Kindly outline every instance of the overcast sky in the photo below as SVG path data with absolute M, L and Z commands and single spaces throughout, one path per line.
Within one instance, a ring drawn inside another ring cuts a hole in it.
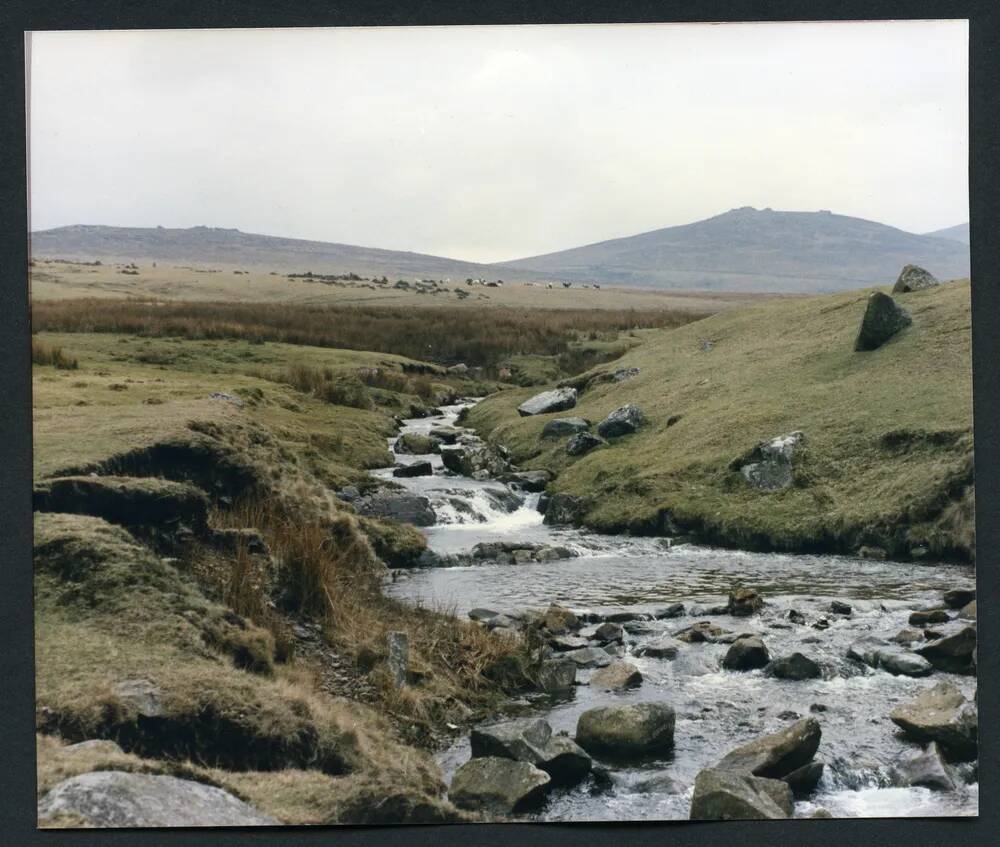
M 967 221 L 967 27 L 965 22 L 559 26 L 37 33 L 31 38 L 30 103 L 32 229 L 79 223 L 179 227 L 204 225 L 489 261 L 517 258 L 697 220 L 743 205 L 792 210 L 828 209 L 922 232 Z

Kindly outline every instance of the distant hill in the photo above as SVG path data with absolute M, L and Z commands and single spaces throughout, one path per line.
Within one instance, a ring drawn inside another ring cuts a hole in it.
M 913 234 L 875 222 L 826 212 L 792 212 L 744 207 L 701 221 L 505 263 L 509 267 L 561 276 L 571 279 L 663 288 L 768 291 L 826 292 L 893 282 L 904 264 L 913 263 L 925 267 L 940 279 L 969 276 L 969 248 L 941 238 Z
M 31 233 L 32 256 L 81 260 L 128 261 L 145 260 L 188 264 L 221 265 L 289 272 L 340 273 L 353 272 L 363 276 L 416 277 L 438 278 L 495 277 L 496 271 L 490 266 L 435 256 L 342 244 L 245 233 L 239 230 L 199 226 L 185 229 L 169 228 L 136 228 L 89 225 L 74 225 Z
M 698 222 L 510 262 L 483 264 L 424 254 L 246 233 L 237 230 L 202 227 L 179 229 L 76 225 L 32 233 L 31 249 L 35 257 L 112 261 L 158 261 L 189 265 L 221 265 L 281 272 L 354 273 L 369 277 L 451 279 L 455 282 L 469 277 L 515 281 L 571 281 L 665 289 L 761 292 L 825 292 L 892 283 L 905 263 L 919 264 L 941 279 L 969 276 L 968 245 L 939 235 L 917 235 L 871 221 L 824 212 L 784 212 L 744 207 Z
M 927 236 L 949 239 L 966 244 L 970 244 L 970 224 L 967 222 L 955 226 L 926 233 Z

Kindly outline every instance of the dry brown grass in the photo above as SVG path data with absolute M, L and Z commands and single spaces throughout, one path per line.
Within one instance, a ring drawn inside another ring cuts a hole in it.
M 33 337 L 32 342 L 32 363 L 36 365 L 53 366 L 58 369 L 73 370 L 78 369 L 78 360 L 66 352 L 59 346 L 47 344 Z
M 197 339 L 240 339 L 258 342 L 271 341 L 346 349 L 388 352 L 442 364 L 458 363 L 493 368 L 510 356 L 529 354 L 556 356 L 569 352 L 572 342 L 630 330 L 680 326 L 706 316 L 708 312 L 683 309 L 536 309 L 505 307 L 478 309 L 445 306 L 416 309 L 387 306 L 310 306 L 289 304 L 212 302 L 204 303 L 91 299 L 34 302 L 32 318 L 34 331 L 75 332 L 109 332 Z

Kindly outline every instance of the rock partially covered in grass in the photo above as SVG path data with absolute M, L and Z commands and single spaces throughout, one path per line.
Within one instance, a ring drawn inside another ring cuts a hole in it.
M 82 774 L 59 782 L 38 803 L 38 819 L 43 823 L 64 816 L 84 821 L 92 827 L 107 828 L 250 826 L 279 826 L 281 821 L 263 814 L 224 790 L 198 782 L 168 776 L 110 771 L 100 771 Z
M 200 489 L 188 483 L 149 477 L 91 476 L 72 476 L 44 480 L 36 485 L 33 494 L 33 507 L 35 511 L 90 515 L 128 527 L 152 527 L 167 531 L 183 526 L 197 533 L 203 532 L 207 525 L 209 502 L 207 495 Z
M 597 431 L 599 435 L 605 438 L 619 437 L 633 433 L 640 427 L 645 420 L 644 412 L 636 405 L 628 404 L 613 411 L 597 425 Z
M 540 393 L 523 402 L 517 409 L 520 416 L 532 416 L 540 414 L 547 414 L 567 410 L 575 407 L 577 400 L 577 389 L 568 387 L 554 389 Z
M 567 455 L 574 457 L 584 455 L 594 449 L 607 443 L 604 439 L 589 432 L 582 432 L 572 437 L 567 443 L 565 448 Z
M 537 808 L 543 801 L 551 779 L 547 773 L 527 762 L 492 756 L 472 759 L 457 770 L 453 778 L 448 794 L 451 801 L 457 808 L 500 815 L 515 814 Z
M 901 307 L 889 296 L 877 290 L 869 296 L 868 302 L 854 346 L 854 350 L 861 352 L 874 350 L 880 347 L 900 331 L 912 324 L 912 320 L 908 312 Z
M 795 454 L 805 439 L 804 432 L 795 431 L 761 443 L 744 455 L 730 462 L 730 470 L 739 471 L 750 486 L 763 491 L 777 491 L 790 487 L 793 481 L 793 465 Z
M 950 682 L 943 682 L 921 694 L 912 701 L 898 707 L 890 713 L 890 718 L 909 738 L 920 743 L 937 742 L 946 755 L 953 759 L 968 760 L 975 758 L 978 751 L 978 715 L 974 704 L 967 701 L 964 695 Z
M 589 431 L 590 426 L 590 422 L 583 418 L 579 417 L 567 417 L 565 418 L 559 418 L 548 421 L 544 426 L 541 434 L 543 438 L 553 438 L 576 434 Z
M 924 269 L 916 265 L 906 264 L 903 268 L 892 290 L 892 294 L 905 293 L 926 289 L 938 286 L 940 283 L 934 276 Z
M 618 756 L 642 756 L 672 747 L 674 738 L 675 714 L 672 707 L 664 703 L 646 702 L 636 704 L 590 709 L 579 716 L 576 732 L 576 742 L 588 752 L 597 752 Z
M 709 820 L 786 819 L 792 817 L 793 801 L 791 788 L 782 781 L 764 778 L 718 769 L 704 769 L 698 775 L 695 782 L 690 812 L 690 820 Z

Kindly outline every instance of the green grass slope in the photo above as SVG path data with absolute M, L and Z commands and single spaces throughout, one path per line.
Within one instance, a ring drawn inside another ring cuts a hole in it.
M 626 382 L 591 382 L 573 412 L 520 419 L 515 407 L 538 389 L 511 390 L 492 396 L 470 412 L 468 423 L 511 449 L 516 460 L 528 468 L 546 467 L 559 474 L 549 489 L 586 498 L 585 525 L 605 531 L 665 532 L 670 520 L 707 541 L 763 549 L 856 551 L 862 545 L 877 545 L 893 556 L 906 556 L 923 545 L 933 555 L 972 557 L 972 410 L 970 288 L 968 281 L 957 281 L 929 290 L 897 296 L 914 323 L 875 352 L 856 353 L 852 347 L 870 290 L 775 302 L 716 315 L 681 328 L 651 333 L 644 344 L 592 373 L 637 366 L 641 373 Z M 541 439 L 546 420 L 575 413 L 595 422 L 626 402 L 642 407 L 648 422 L 638 431 L 574 460 L 565 454 L 565 439 Z M 796 456 L 793 486 L 768 494 L 751 488 L 729 464 L 761 441 L 797 430 L 805 432 L 805 444 Z

